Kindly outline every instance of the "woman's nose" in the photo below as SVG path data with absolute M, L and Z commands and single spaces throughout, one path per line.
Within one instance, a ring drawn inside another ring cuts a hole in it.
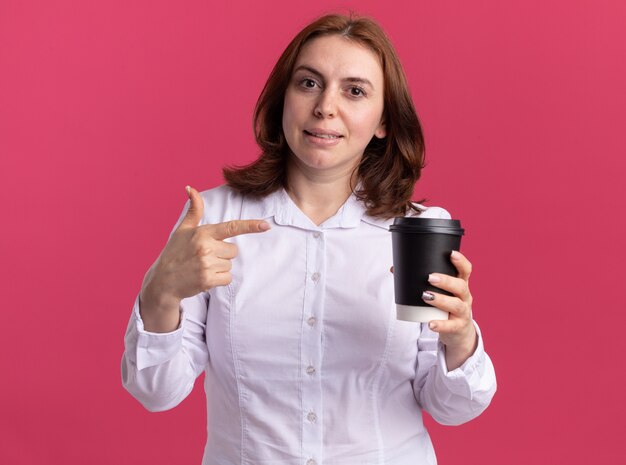
M 319 118 L 327 118 L 336 116 L 337 112 L 337 97 L 335 92 L 330 89 L 325 89 L 320 95 L 317 101 L 316 106 L 314 110 L 314 114 Z

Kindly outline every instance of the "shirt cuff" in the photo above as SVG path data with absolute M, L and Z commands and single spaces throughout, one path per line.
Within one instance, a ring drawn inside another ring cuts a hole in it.
M 454 393 L 470 399 L 472 398 L 473 386 L 479 385 L 486 361 L 486 355 L 484 350 L 484 346 L 480 330 L 476 322 L 473 321 L 477 334 L 477 346 L 473 354 L 459 367 L 448 372 L 445 354 L 445 345 L 438 341 L 438 354 L 437 354 L 440 371 L 444 376 L 447 387 Z
M 126 337 L 128 352 L 131 357 L 131 361 L 134 362 L 139 370 L 164 363 L 172 359 L 182 349 L 183 331 L 185 323 L 185 313 L 181 307 L 181 317 L 179 327 L 174 331 L 167 333 L 154 333 L 145 330 L 143 321 L 141 318 L 139 310 L 139 296 L 135 301 L 128 333 Z M 129 345 L 134 345 L 134 351 Z

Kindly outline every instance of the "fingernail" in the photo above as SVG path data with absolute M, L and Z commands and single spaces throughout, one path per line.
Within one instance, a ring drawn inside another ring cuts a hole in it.
M 432 301 L 435 299 L 435 295 L 432 293 L 428 291 L 424 291 L 422 294 L 422 299 L 426 301 Z
M 428 281 L 433 284 L 435 284 L 441 282 L 441 278 L 438 276 L 433 274 L 429 274 Z
M 435 330 L 437 328 L 437 324 L 433 322 L 430 322 L 428 325 L 431 330 Z
M 452 251 L 451 254 L 451 259 L 454 260 L 459 260 L 461 256 L 459 252 L 457 251 Z
M 266 231 L 272 228 L 270 226 L 267 222 L 263 222 L 259 224 L 259 230 L 264 231 Z
M 191 188 L 188 184 L 185 188 L 186 191 L 189 198 L 191 198 L 191 196 L 190 192 Z

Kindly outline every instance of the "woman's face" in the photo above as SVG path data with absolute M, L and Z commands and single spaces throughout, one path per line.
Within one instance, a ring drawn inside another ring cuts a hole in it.
M 294 156 L 292 166 L 303 171 L 336 175 L 349 175 L 358 164 L 367 145 L 374 136 L 381 138 L 386 134 L 382 119 L 384 106 L 384 76 L 379 59 L 371 50 L 337 35 L 317 37 L 306 43 L 301 50 L 285 95 L 282 124 L 286 140 Z

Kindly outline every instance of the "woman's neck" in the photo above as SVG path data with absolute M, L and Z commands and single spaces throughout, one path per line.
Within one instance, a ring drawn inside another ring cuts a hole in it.
M 353 172 L 343 173 L 317 173 L 303 170 L 299 167 L 289 166 L 288 173 L 288 186 L 287 191 L 290 197 L 302 212 L 315 224 L 319 225 L 334 215 L 351 195 L 352 191 L 350 179 Z

